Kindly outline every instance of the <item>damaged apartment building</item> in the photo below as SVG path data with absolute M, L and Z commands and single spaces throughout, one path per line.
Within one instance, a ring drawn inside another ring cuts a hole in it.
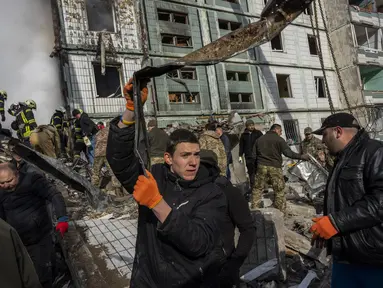
M 140 1 L 128 0 L 53 0 L 57 26 L 55 30 L 57 36 L 56 53 L 60 59 L 64 88 L 70 108 L 81 108 L 95 118 L 103 118 L 115 116 L 122 112 L 124 105 L 121 91 L 124 84 L 141 65 L 160 65 L 185 55 L 251 22 L 258 21 L 267 0 L 175 0 L 171 1 L 151 0 Z M 319 30 L 313 30 L 310 17 L 313 13 L 312 6 L 270 42 L 248 51 L 217 65 L 208 67 L 186 67 L 153 79 L 149 88 L 150 96 L 145 109 L 146 114 L 157 118 L 161 126 L 176 122 L 188 122 L 193 124 L 212 115 L 227 115 L 234 110 L 244 116 L 262 112 L 267 115 L 253 119 L 268 124 L 274 122 L 282 124 L 287 138 L 299 143 L 305 126 L 319 127 L 324 118 L 331 114 L 328 102 L 329 93 L 336 109 L 340 107 L 338 85 L 330 54 L 322 20 L 318 21 Z M 319 55 L 321 49 L 323 57 L 324 70 L 321 66 Z M 181 84 L 180 80 L 186 84 L 189 91 Z M 327 79 L 329 89 L 324 88 Z

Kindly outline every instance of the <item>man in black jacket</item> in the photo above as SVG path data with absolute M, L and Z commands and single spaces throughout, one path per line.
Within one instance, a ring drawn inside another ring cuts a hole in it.
M 96 133 L 98 132 L 96 124 L 89 118 L 88 114 L 84 112 L 80 109 L 74 109 L 72 112 L 73 117 L 74 117 L 79 120 L 79 123 L 81 128 L 82 136 L 88 138 L 91 144 L 92 145 L 87 148 L 87 157 L 91 166 L 93 165 L 94 161 L 95 138 Z
M 115 175 L 129 193 L 133 192 L 133 196 L 139 204 L 138 232 L 136 244 L 136 252 L 130 286 L 132 288 L 211 287 L 219 287 L 219 280 L 218 275 L 225 258 L 222 240 L 220 236 L 226 209 L 226 200 L 222 190 L 213 182 L 219 173 L 218 169 L 210 169 L 204 165 L 200 165 L 200 150 L 198 139 L 191 131 L 180 129 L 172 133 L 164 157 L 165 164 L 156 164 L 147 173 L 149 178 L 145 177 L 138 159 L 133 152 L 135 135 L 134 120 L 134 107 L 132 99 L 132 86 L 129 82 L 124 88 L 124 95 L 127 101 L 126 110 L 121 117 L 111 121 L 107 151 L 107 158 Z M 141 91 L 142 102 L 146 101 L 147 89 L 143 84 Z
M 220 176 L 216 178 L 215 183 L 224 191 L 227 201 L 227 209 L 224 221 L 224 228 L 223 233 L 225 250 L 227 254 L 227 261 L 223 267 L 220 274 L 220 288 L 232 288 L 235 284 L 238 288 L 240 283 L 239 274 L 240 268 L 247 257 L 253 243 L 255 234 L 255 226 L 252 219 L 247 201 L 242 194 L 240 189 L 236 188 L 226 177 Z M 207 150 L 201 150 L 201 163 L 214 167 L 218 167 L 218 157 L 213 151 Z M 237 245 L 235 248 L 234 239 L 235 228 L 238 228 L 240 234 Z
M 17 170 L 16 166 L 10 163 L 2 163 L 0 166 L 0 217 L 16 229 L 26 248 L 33 262 L 40 281 L 44 288 L 52 287 L 52 281 L 51 260 L 53 251 L 52 232 L 52 223 L 48 213 L 46 201 L 52 202 L 58 221 L 56 228 L 63 235 L 68 229 L 68 219 L 65 204 L 63 197 L 41 173 L 30 171 L 27 174 Z
M 327 251 L 332 254 L 333 260 L 332 287 L 364 288 L 371 287 L 381 287 L 383 282 L 383 168 L 383 143 L 369 138 L 368 134 L 359 125 L 357 121 L 350 113 L 338 113 L 330 116 L 324 121 L 321 128 L 312 133 L 323 135 L 323 142 L 328 147 L 330 154 L 338 156 L 335 165 L 328 179 L 324 207 L 324 216 L 312 220 L 316 223 L 310 228 L 314 234 L 313 243 L 323 246 L 323 240 L 327 240 Z
M 246 120 L 246 128 L 240 138 L 239 151 L 239 162 L 242 163 L 243 161 L 243 155 L 245 155 L 246 165 L 248 172 L 249 179 L 250 183 L 250 191 L 254 187 L 256 170 L 257 170 L 257 163 L 253 149 L 255 143 L 257 139 L 263 135 L 262 132 L 256 129 L 253 120 Z

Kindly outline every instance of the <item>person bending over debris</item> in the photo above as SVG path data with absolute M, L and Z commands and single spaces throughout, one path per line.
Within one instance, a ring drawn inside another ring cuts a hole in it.
M 1 287 L 18 288 L 42 288 L 32 262 L 16 230 L 2 220 L 0 218 L 0 241 L 1 245 L 0 254 L 0 279 Z
M 226 258 L 221 237 L 221 231 L 226 210 L 226 200 L 222 190 L 213 183 L 218 174 L 217 170 L 212 170 L 200 163 L 200 146 L 197 138 L 192 132 L 182 129 L 174 131 L 170 136 L 164 159 L 167 164 L 156 164 L 151 167 L 151 173 L 147 170 L 148 178 L 144 176 L 140 163 L 133 150 L 135 134 L 134 119 L 134 107 L 132 99 L 133 86 L 130 80 L 124 88 L 124 95 L 127 101 L 126 110 L 121 118 L 112 119 L 107 149 L 107 158 L 116 176 L 127 190 L 139 204 L 138 232 L 136 246 L 136 252 L 130 286 L 132 288 L 207 287 L 219 287 L 219 271 Z M 141 98 L 144 103 L 147 98 L 147 92 L 146 83 L 141 83 Z
M 227 160 L 227 158 L 224 145 L 221 140 L 219 135 L 216 132 L 217 127 L 217 123 L 215 122 L 211 122 L 213 123 L 208 123 L 206 126 L 206 131 L 201 135 L 199 140 L 201 149 L 204 149 L 212 151 L 217 155 L 218 159 L 218 166 L 220 170 L 220 174 L 223 176 L 226 176 Z
M 121 184 L 117 179 L 113 173 L 107 160 L 106 159 L 106 154 L 108 137 L 109 131 L 109 121 L 106 127 L 100 130 L 96 135 L 95 154 L 94 165 L 93 165 L 91 181 L 94 186 L 99 187 L 101 182 L 100 175 L 102 167 L 105 165 L 110 172 L 112 184 L 114 191 L 111 192 L 111 195 L 119 197 L 122 197 L 123 195 Z
M 220 288 L 231 288 L 235 285 L 239 288 L 240 281 L 239 276 L 240 268 L 247 257 L 253 243 L 255 235 L 255 226 L 252 219 L 247 201 L 239 189 L 232 185 L 232 183 L 225 177 L 221 176 L 216 178 L 215 183 L 224 191 L 227 201 L 227 210 L 224 223 L 225 223 L 223 232 L 225 248 L 227 255 L 227 260 L 220 273 Z M 207 150 L 201 150 L 200 158 L 202 163 L 217 169 L 218 157 L 214 152 Z M 234 237 L 235 228 L 238 228 L 240 235 L 238 240 L 238 244 L 235 248 Z
M 47 211 L 46 201 L 52 202 L 58 221 L 55 229 L 60 232 L 62 237 L 68 228 L 68 219 L 65 205 L 63 197 L 41 173 L 25 173 L 18 171 L 15 165 L 11 163 L 0 163 L 0 218 L 4 219 L 7 223 L 14 227 L 19 234 L 33 262 L 40 281 L 43 287 L 52 287 L 52 281 L 51 260 L 53 251 L 52 232 L 52 223 Z
M 52 125 L 40 125 L 31 132 L 29 141 L 32 147 L 37 151 L 43 154 L 53 158 L 59 158 L 61 151 L 61 141 L 60 136 L 56 128 Z
M 258 165 L 255 185 L 253 191 L 252 208 L 259 208 L 265 183 L 266 181 L 270 180 L 275 194 L 274 206 L 285 214 L 286 204 L 285 191 L 284 193 L 285 183 L 282 168 L 282 154 L 287 157 L 293 159 L 305 160 L 307 161 L 311 158 L 306 154 L 301 155 L 294 152 L 290 149 L 285 140 L 281 137 L 282 133 L 282 127 L 278 124 L 273 124 L 268 132 L 257 140 L 255 144 L 255 150 Z
M 157 127 L 157 121 L 153 119 L 148 122 L 148 132 L 149 130 L 148 136 L 150 147 L 150 151 L 151 163 L 152 165 L 162 163 L 164 163 L 164 154 L 166 150 L 167 144 L 169 137 L 165 131 Z
M 323 140 L 332 155 L 337 155 L 337 161 L 328 179 L 324 207 L 324 216 L 312 220 L 316 223 L 310 228 L 314 234 L 312 243 L 323 247 L 323 240 L 327 240 L 327 252 L 333 256 L 333 268 L 331 285 L 335 288 L 343 287 L 352 288 L 382 287 L 383 279 L 383 171 L 383 143 L 369 138 L 368 133 L 360 127 L 356 119 L 350 113 L 338 113 L 327 117 L 320 128 L 312 133 L 323 136 Z

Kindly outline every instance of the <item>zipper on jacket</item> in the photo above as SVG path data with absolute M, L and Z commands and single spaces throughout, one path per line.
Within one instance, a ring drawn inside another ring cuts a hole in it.
M 177 178 L 175 182 L 176 186 L 176 191 L 177 191 L 181 192 L 182 190 L 182 188 L 179 183 L 179 178 Z

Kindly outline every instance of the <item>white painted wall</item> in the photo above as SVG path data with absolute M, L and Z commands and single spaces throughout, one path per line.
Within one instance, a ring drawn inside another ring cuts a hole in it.
M 0 64 L 0 89 L 5 89 L 8 93 L 8 102 L 5 104 L 7 109 L 11 103 L 31 99 L 35 100 L 37 104 L 37 109 L 35 116 L 38 124 L 44 124 L 49 122 L 51 116 L 54 112 L 55 108 L 63 103 L 60 88 L 58 64 L 56 59 L 48 57 L 53 50 L 54 40 L 51 5 L 49 0 L 16 0 L 12 1 L 4 0 L 0 0 L 0 45 L 1 49 Z M 14 118 L 6 112 L 7 120 L 4 127 L 8 127 Z

